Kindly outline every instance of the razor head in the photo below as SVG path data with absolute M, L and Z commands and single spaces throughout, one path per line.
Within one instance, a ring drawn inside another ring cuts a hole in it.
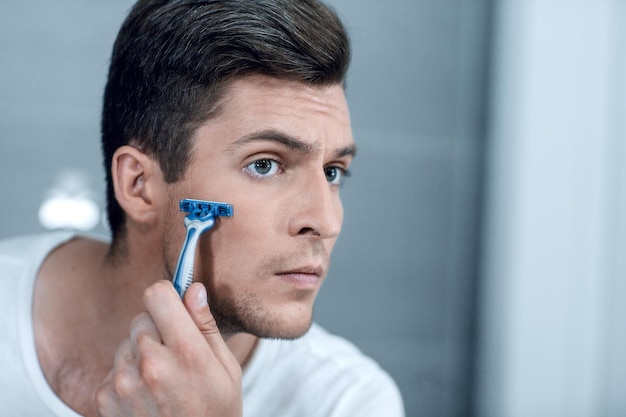
M 227 203 L 190 199 L 185 199 L 180 201 L 180 211 L 190 213 L 187 217 L 193 220 L 194 219 L 204 220 L 210 217 L 217 217 L 221 216 L 226 217 L 233 217 L 233 206 Z

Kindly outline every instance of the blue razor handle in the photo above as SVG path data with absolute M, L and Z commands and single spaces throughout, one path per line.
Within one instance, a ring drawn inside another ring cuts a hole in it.
M 223 216 L 228 217 L 232 217 L 233 213 L 233 209 L 232 205 L 226 203 L 189 199 L 180 200 L 180 210 L 189 214 L 185 217 L 184 222 L 187 231 L 185 241 L 181 249 L 176 270 L 173 279 L 173 285 L 182 298 L 187 289 L 192 283 L 196 248 L 200 235 L 214 226 L 215 222 L 215 217 Z

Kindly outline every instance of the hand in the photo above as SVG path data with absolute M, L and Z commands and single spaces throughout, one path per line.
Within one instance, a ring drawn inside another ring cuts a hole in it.
M 130 337 L 123 341 L 116 352 L 114 367 L 104 381 L 96 396 L 96 404 L 99 417 L 142 417 L 146 416 L 179 417 L 242 416 L 242 374 L 241 367 L 224 342 L 208 306 L 206 291 L 201 283 L 193 283 L 186 292 L 183 303 L 169 281 L 158 281 L 144 292 L 144 303 L 148 311 L 137 316 L 132 320 Z

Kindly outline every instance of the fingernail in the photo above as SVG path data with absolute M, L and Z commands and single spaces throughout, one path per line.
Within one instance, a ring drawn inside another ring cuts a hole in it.
M 208 305 L 207 298 L 207 293 L 206 289 L 204 285 L 200 285 L 200 289 L 198 291 L 197 296 L 197 300 L 198 306 L 202 307 Z

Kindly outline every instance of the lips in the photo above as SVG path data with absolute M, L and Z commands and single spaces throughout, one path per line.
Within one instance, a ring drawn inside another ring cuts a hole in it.
M 314 288 L 318 287 L 324 276 L 324 268 L 320 266 L 304 266 L 282 271 L 275 274 L 282 280 L 297 287 L 304 288 Z
M 277 275 L 303 274 L 311 275 L 315 275 L 319 277 L 323 275 L 324 268 L 320 266 L 303 266 L 305 267 L 300 267 L 277 273 Z

